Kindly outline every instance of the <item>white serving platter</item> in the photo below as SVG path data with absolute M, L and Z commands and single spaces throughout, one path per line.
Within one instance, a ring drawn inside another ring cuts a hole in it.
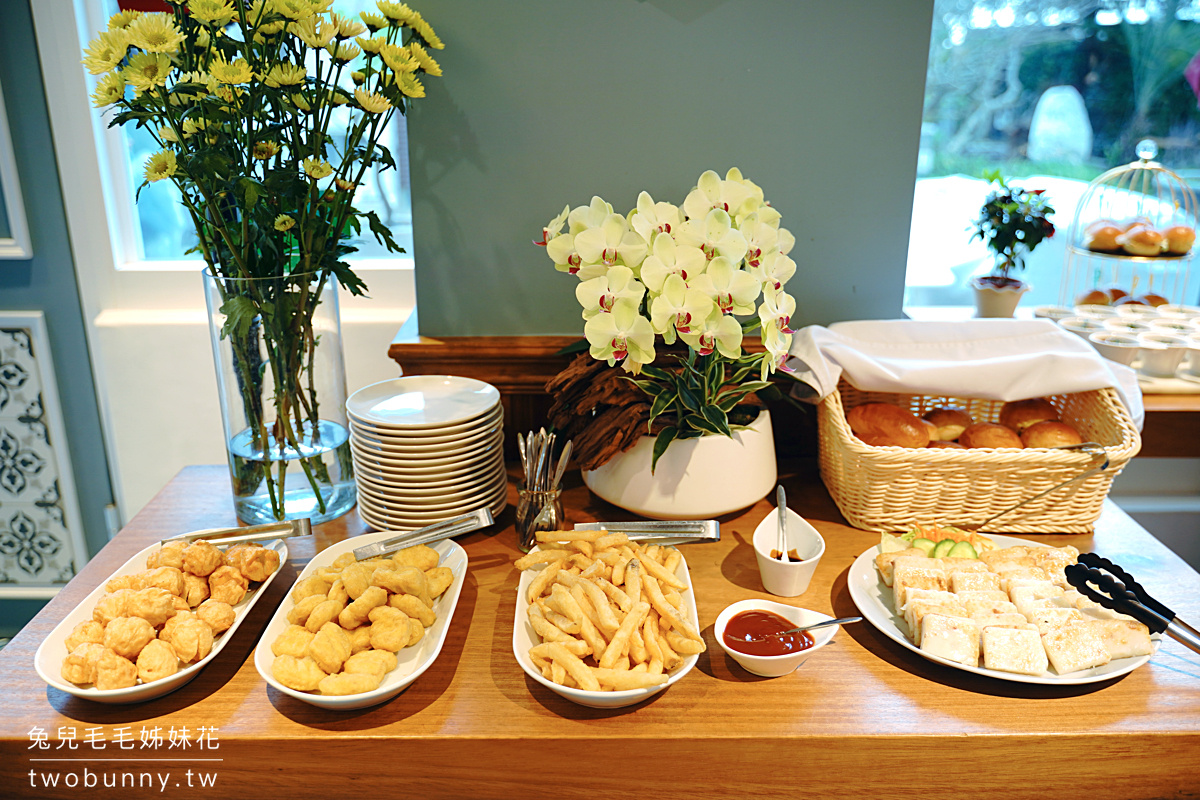
M 699 659 L 699 654 L 686 655 L 680 664 L 668 673 L 669 677 L 665 684 L 648 688 L 619 691 L 590 691 L 559 685 L 545 678 L 533 663 L 528 653 L 530 648 L 542 641 L 528 621 L 528 588 L 544 564 L 522 571 L 518 587 L 513 635 L 513 652 L 518 663 L 531 678 L 562 697 L 581 705 L 594 708 L 621 708 L 641 702 L 675 684 L 695 666 Z M 701 630 L 686 558 L 681 558 L 674 575 L 687 586 L 680 592 L 683 602 L 685 617 L 697 631 Z
M 499 391 L 488 383 L 465 377 L 441 375 L 416 375 L 397 378 L 372 384 L 355 391 L 347 400 L 347 412 L 358 420 L 368 425 L 407 429 L 425 429 L 445 427 L 470 421 L 493 409 L 500 401 Z
M 442 650 L 466 575 L 468 560 L 465 550 L 454 541 L 444 540 L 429 546 L 440 554 L 439 565 L 450 568 L 453 574 L 452 583 L 434 603 L 436 622 L 427 628 L 420 642 L 397 653 L 398 665 L 384 677 L 382 684 L 373 691 L 348 696 L 329 696 L 298 691 L 282 685 L 273 676 L 271 667 L 275 657 L 271 650 L 272 644 L 288 627 L 287 615 L 296 604 L 291 597 L 291 588 L 262 634 L 254 654 L 255 667 L 266 682 L 277 691 L 314 706 L 334 710 L 353 710 L 377 705 L 393 698 L 415 681 L 433 664 Z M 314 556 L 297 578 L 297 582 L 309 576 L 318 568 L 329 566 L 341 554 L 395 536 L 398 531 L 389 530 L 376 533 L 353 537 L 332 545 Z
M 94 590 L 69 614 L 55 628 L 40 645 L 35 655 L 35 667 L 39 675 L 51 686 L 80 698 L 107 704 L 127 704 L 143 702 L 163 696 L 188 683 L 209 663 L 218 656 L 265 590 L 276 578 L 288 558 L 288 550 L 282 539 L 264 544 L 280 554 L 280 567 L 234 607 L 235 618 L 231 627 L 214 639 L 212 650 L 205 658 L 180 670 L 167 678 L 122 689 L 99 690 L 92 686 L 79 686 L 63 679 L 61 675 L 61 664 L 67 653 L 65 640 L 78 623 L 92 619 L 93 609 L 105 593 L 104 586 L 110 579 L 145 571 L 147 556 L 162 546 L 157 542 L 135 555 Z
M 851 597 L 866 620 L 886 636 L 928 660 L 960 670 L 1007 681 L 1049 685 L 1069 685 L 1093 683 L 1112 679 L 1128 673 L 1148 662 L 1152 656 L 1144 656 L 1112 660 L 1106 665 L 1061 675 L 1051 669 L 1038 676 L 1025 675 L 969 666 L 933 655 L 915 646 L 906 636 L 903 619 L 895 615 L 892 606 L 892 590 L 884 584 L 875 566 L 875 557 L 878 553 L 878 547 L 872 547 L 860 555 L 851 566 L 848 575 L 848 586 Z M 989 538 L 1001 549 L 1018 545 L 1045 547 L 1044 543 L 1008 536 L 988 534 Z M 1155 652 L 1159 649 L 1161 637 L 1154 633 L 1152 640 Z

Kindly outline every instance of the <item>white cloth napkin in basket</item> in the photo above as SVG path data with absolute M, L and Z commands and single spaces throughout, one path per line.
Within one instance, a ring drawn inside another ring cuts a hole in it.
M 861 390 L 980 398 L 1006 401 L 1114 387 L 1140 431 L 1145 415 L 1135 370 L 1103 358 L 1087 341 L 1047 320 L 977 319 L 957 322 L 905 320 L 856 321 L 806 327 L 794 334 L 788 362 L 795 378 L 813 388 L 819 400 L 835 390 L 841 375 Z

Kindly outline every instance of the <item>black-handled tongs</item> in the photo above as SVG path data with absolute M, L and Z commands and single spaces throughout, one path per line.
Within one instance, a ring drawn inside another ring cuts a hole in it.
M 1106 608 L 1132 617 L 1143 623 L 1154 633 L 1165 633 L 1193 651 L 1200 653 L 1200 632 L 1176 617 L 1175 612 L 1149 595 L 1133 577 L 1111 561 L 1093 553 L 1084 553 L 1079 555 L 1077 564 L 1068 565 L 1065 569 L 1066 580 L 1081 593 Z

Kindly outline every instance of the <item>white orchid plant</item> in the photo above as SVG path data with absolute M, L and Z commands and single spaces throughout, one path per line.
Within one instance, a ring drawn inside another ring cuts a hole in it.
M 795 301 L 783 288 L 797 267 L 788 254 L 795 243 L 792 234 L 780 225 L 780 214 L 765 201 L 763 191 L 734 168 L 722 179 L 715 171 L 704 172 L 681 206 L 656 201 L 645 191 L 638 196 L 636 208 L 623 216 L 598 196 L 589 205 L 565 209 L 544 228 L 542 244 L 557 269 L 579 277 L 576 296 L 583 309 L 584 332 L 592 358 L 622 365 L 636 385 L 651 398 L 650 429 L 658 419 L 668 423 L 656 436 L 654 464 L 672 441 L 714 434 L 732 435 L 737 416 L 730 417 L 749 394 L 771 387 L 768 377 L 786 365 Z M 656 342 L 669 346 L 682 341 L 687 354 L 670 353 L 671 364 L 656 363 Z M 758 329 L 764 352 L 749 355 L 742 350 L 743 336 Z

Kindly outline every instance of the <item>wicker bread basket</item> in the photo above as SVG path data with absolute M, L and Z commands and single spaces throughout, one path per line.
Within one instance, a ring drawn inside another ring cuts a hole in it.
M 920 415 L 942 405 L 956 405 L 967 409 L 977 422 L 996 422 L 1003 402 L 950 396 L 910 395 L 886 392 L 863 392 L 842 379 L 838 388 L 818 405 L 821 474 L 825 484 L 849 524 L 867 530 L 907 530 L 913 523 L 974 524 L 1098 465 L 1098 459 L 1087 453 L 1039 448 L 1019 449 L 917 449 L 868 446 L 852 434 L 844 413 L 849 409 L 869 402 L 888 402 Z M 1090 533 L 1114 478 L 1140 449 L 1140 436 L 1113 388 L 1047 397 L 1065 422 L 1077 428 L 1084 440 L 1100 443 L 1109 457 L 1109 466 L 1099 473 L 1067 485 L 988 524 L 985 531 L 1021 533 Z

